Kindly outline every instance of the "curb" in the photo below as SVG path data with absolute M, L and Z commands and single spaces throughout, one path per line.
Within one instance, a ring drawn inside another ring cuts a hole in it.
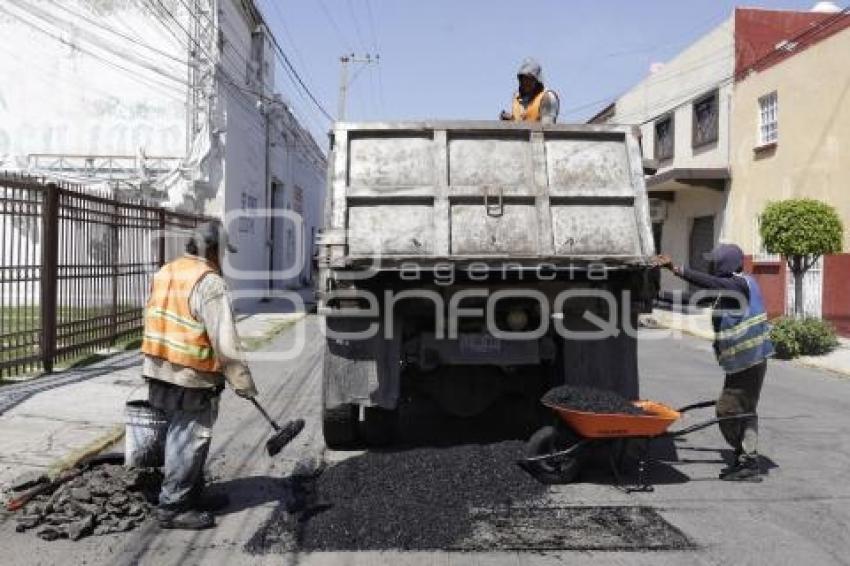
M 125 425 L 114 425 L 110 430 L 88 444 L 72 451 L 68 454 L 49 465 L 46 474 L 52 480 L 64 471 L 74 467 L 87 458 L 91 457 L 98 454 L 113 444 L 119 441 L 124 436 L 125 430 Z
M 796 365 L 808 368 L 830 372 L 844 378 L 850 377 L 850 369 L 840 369 L 822 365 L 806 360 L 795 359 L 790 361 Z

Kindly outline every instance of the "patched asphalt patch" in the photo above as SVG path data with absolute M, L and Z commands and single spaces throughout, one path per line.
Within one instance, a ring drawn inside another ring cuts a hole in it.
M 515 463 L 523 454 L 522 442 L 511 441 L 492 444 L 365 453 L 328 466 L 321 475 L 289 478 L 286 498 L 244 547 L 251 554 L 323 551 L 424 550 L 486 551 L 499 550 L 680 550 L 694 547 L 687 537 L 649 507 L 554 507 L 547 503 L 547 488 L 526 474 Z

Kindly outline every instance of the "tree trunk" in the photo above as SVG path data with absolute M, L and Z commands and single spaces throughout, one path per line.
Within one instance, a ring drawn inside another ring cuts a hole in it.
M 804 314 L 803 289 L 804 272 L 802 257 L 796 255 L 793 259 L 793 270 L 795 298 L 795 318 L 803 318 Z

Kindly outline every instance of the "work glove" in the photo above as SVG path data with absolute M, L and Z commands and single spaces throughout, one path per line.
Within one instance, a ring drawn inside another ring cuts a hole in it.
M 672 259 L 669 255 L 655 255 L 651 260 L 652 265 L 656 267 L 660 267 L 665 268 L 672 269 L 673 265 Z

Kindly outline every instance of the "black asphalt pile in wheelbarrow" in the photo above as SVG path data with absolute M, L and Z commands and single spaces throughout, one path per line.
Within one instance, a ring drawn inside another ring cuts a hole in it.
M 550 390 L 542 397 L 542 402 L 547 405 L 578 411 L 597 413 L 643 415 L 644 411 L 632 404 L 629 400 L 612 391 L 581 386 L 561 385 Z
M 161 475 L 156 469 L 128 469 L 121 465 L 103 464 L 84 470 L 71 470 L 65 474 L 72 479 L 57 484 L 55 489 L 45 491 L 27 502 L 18 512 L 16 530 L 22 532 L 34 529 L 37 536 L 47 541 L 63 538 L 78 540 L 88 536 L 128 531 L 139 525 L 151 514 L 161 481 Z

